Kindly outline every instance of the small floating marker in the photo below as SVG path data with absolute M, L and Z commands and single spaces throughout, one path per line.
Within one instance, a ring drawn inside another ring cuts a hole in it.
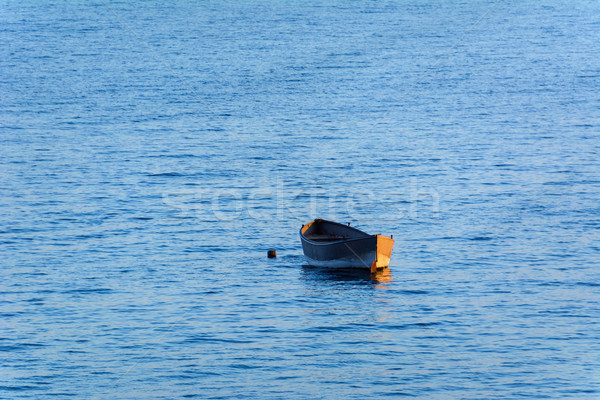
M 276 250 L 269 250 L 267 253 L 268 258 L 275 258 L 276 256 Z

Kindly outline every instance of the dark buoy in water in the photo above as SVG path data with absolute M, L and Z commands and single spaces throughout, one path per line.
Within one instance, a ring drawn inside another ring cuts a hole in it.
M 276 256 L 276 250 L 269 250 L 267 254 L 268 258 L 275 258 Z

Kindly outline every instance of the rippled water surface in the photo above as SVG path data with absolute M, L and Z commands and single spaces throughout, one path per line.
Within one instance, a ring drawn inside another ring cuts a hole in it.
M 344 398 L 500 399 L 523 398 L 600 399 L 600 163 L 600 4 L 593 1 L 503 1 L 290 2 L 274 1 L 77 2 L 0 2 L 0 398 L 13 399 Z M 350 223 L 371 233 L 393 234 L 396 241 L 390 269 L 370 277 L 368 272 L 324 270 L 305 265 L 298 237 L 299 226 L 317 216 Z M 276 249 L 279 257 L 267 260 L 266 250 Z

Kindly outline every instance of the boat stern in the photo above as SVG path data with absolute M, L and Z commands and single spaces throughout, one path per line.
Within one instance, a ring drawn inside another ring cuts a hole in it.
M 394 240 L 390 237 L 385 236 L 381 235 L 376 235 L 377 239 L 377 243 L 376 268 L 379 269 L 387 267 L 389 265 L 392 251 L 394 243 Z

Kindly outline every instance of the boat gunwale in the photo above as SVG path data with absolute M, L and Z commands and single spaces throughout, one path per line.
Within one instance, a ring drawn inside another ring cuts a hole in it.
M 320 242 L 309 239 L 304 235 L 300 233 L 302 240 L 304 240 L 308 242 L 313 245 L 323 246 L 333 244 L 365 240 L 374 238 L 375 237 L 379 235 L 369 235 L 361 238 L 345 239 L 329 241 L 322 241 Z
M 357 228 L 346 225 L 340 223 L 319 218 L 317 218 L 307 224 L 303 225 L 300 229 L 300 233 L 301 239 L 306 241 L 312 245 L 324 246 L 346 242 L 351 242 L 369 239 L 375 238 L 382 235 L 377 235 L 369 234 Z M 344 239 L 328 241 L 315 241 L 308 238 L 302 231 L 306 225 L 311 225 L 317 221 L 324 222 L 342 227 L 365 235 L 364 237 Z

